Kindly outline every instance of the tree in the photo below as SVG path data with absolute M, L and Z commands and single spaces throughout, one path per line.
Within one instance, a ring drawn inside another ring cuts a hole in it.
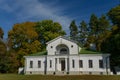
M 97 52 L 98 51 L 101 51 L 101 46 L 102 42 L 109 36 L 106 36 L 106 34 L 109 34 L 110 27 L 108 26 L 110 26 L 109 22 L 106 17 L 107 16 L 103 15 L 99 18 L 98 18 L 93 14 L 92 14 L 90 19 L 89 26 L 89 33 L 90 35 L 88 37 L 87 42 L 88 40 L 87 44 L 89 45 L 90 43 L 94 43 L 96 47 Z
M 70 30 L 70 37 L 75 40 L 76 40 L 78 34 L 78 30 L 77 26 L 75 22 L 75 20 L 73 20 L 70 24 L 69 28 Z
M 102 51 L 106 52 L 111 54 L 111 67 L 113 68 L 115 66 L 120 66 L 119 63 L 120 65 L 120 60 L 119 62 L 120 58 L 120 32 L 116 34 L 115 34 L 117 29 L 119 28 L 117 26 L 113 26 L 111 33 L 107 39 L 106 37 L 106 39 L 102 44 Z M 115 33 L 114 34 L 114 32 L 115 32 Z
M 21 66 L 23 66 L 22 60 L 23 58 L 23 56 L 30 54 L 31 54 L 41 51 L 41 43 L 36 39 L 38 39 L 38 35 L 36 31 L 35 32 L 35 27 L 36 23 L 32 22 L 24 22 L 26 23 L 15 24 L 13 27 L 13 29 L 9 31 L 8 35 L 10 48 L 12 51 L 12 49 L 16 51 L 17 55 L 17 57 L 19 60 L 20 67 Z
M 120 65 L 120 5 L 118 6 L 117 6 L 113 8 L 107 13 L 109 18 L 112 22 L 113 24 L 111 29 L 111 33 L 108 38 L 106 38 L 104 42 L 102 44 L 103 48 L 101 49 L 105 52 L 107 52 L 111 54 L 111 67 L 113 68 L 115 66 L 120 66 L 119 63 Z
M 101 51 L 101 45 L 104 40 L 109 37 L 110 31 L 110 25 L 108 20 L 107 19 L 105 15 L 103 15 L 99 18 L 98 27 L 99 31 L 98 29 L 98 35 L 96 43 L 98 44 L 96 46 L 98 51 Z
M 115 7 L 110 10 L 107 15 L 108 15 L 109 19 L 111 20 L 113 24 L 119 26 L 119 30 L 120 28 L 120 5 L 119 5 Z
M 90 18 L 89 25 L 88 30 L 89 28 L 89 34 L 87 40 L 87 44 L 86 44 L 89 49 L 91 43 L 94 43 L 97 47 L 97 41 L 99 28 L 98 25 L 99 20 L 96 16 L 95 14 L 92 14 Z
M 12 43 L 11 47 L 16 50 L 18 50 L 22 48 L 23 49 L 25 49 L 25 53 L 26 52 L 30 54 L 35 52 L 31 52 L 34 51 L 33 48 L 31 50 L 31 46 L 35 46 L 38 45 L 38 47 L 36 47 L 36 51 L 37 49 L 39 52 L 40 48 L 40 44 L 39 41 L 36 41 L 38 37 L 37 31 L 36 33 L 34 26 L 35 26 L 35 23 L 33 22 L 24 22 L 26 23 L 16 24 L 14 25 L 12 30 L 9 31 L 8 36 Z M 37 44 L 33 44 L 36 43 L 37 42 Z
M 52 20 L 42 20 L 44 21 L 37 22 L 36 28 L 35 26 L 37 32 L 39 36 L 38 37 L 39 42 L 40 41 L 42 45 L 42 49 L 44 50 L 46 46 L 46 42 L 47 42 L 59 36 L 65 35 L 66 34 L 65 31 L 62 30 L 62 26 L 57 22 L 53 22 Z
M 8 67 L 7 64 L 7 60 L 8 62 L 6 54 L 7 50 L 6 45 L 3 41 L 4 40 L 0 39 L 0 73 L 4 73 L 7 72 Z M 3 38 L 3 33 L 4 33 L 1 27 L 0 30 L 0 37 Z
M 99 31 L 98 26 L 98 19 L 95 14 L 92 14 L 90 18 L 89 25 L 89 27 L 90 35 L 94 35 L 93 36 L 97 37 L 98 29 Z
M 100 34 L 104 34 L 105 31 L 110 30 L 110 26 L 109 21 L 106 17 L 107 16 L 103 15 L 99 18 L 98 26 L 99 30 L 98 33 Z
M 80 41 L 83 46 L 86 44 L 86 40 L 88 36 L 88 32 L 87 23 L 85 21 L 81 21 L 79 28 L 79 43 Z
M 0 28 L 0 38 L 4 39 L 3 38 L 4 33 L 1 27 Z

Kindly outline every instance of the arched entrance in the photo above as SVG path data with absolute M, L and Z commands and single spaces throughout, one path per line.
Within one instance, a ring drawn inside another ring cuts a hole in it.
M 64 72 L 62 71 L 67 71 L 68 69 L 68 65 L 67 67 L 68 63 L 67 58 L 63 56 L 62 56 L 58 58 L 57 57 L 58 62 L 59 63 L 55 64 L 60 66 L 57 66 L 58 70 Z M 69 55 L 69 50 L 68 46 L 64 44 L 61 44 L 57 46 L 56 49 L 56 55 Z
M 57 46 L 56 49 L 56 54 L 62 55 L 65 54 L 63 55 L 68 54 L 69 54 L 69 49 L 65 44 L 61 44 Z

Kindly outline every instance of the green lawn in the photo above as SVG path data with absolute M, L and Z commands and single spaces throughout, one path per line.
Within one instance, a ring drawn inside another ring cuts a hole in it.
M 86 75 L 72 76 L 57 76 L 51 75 L 53 76 L 47 75 L 42 76 L 44 75 L 24 75 L 10 74 L 0 74 L 0 80 L 120 80 L 120 76 L 115 76 L 117 75 L 111 76 L 109 76 L 105 75 L 107 76 L 103 75 L 105 76 L 95 75 Z

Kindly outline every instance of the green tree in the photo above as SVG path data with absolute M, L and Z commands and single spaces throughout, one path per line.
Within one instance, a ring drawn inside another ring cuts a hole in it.
M 94 43 L 97 47 L 97 41 L 99 28 L 98 27 L 98 23 L 99 21 L 96 15 L 94 14 L 92 14 L 90 18 L 89 25 L 88 30 L 89 28 L 89 32 L 87 40 L 87 44 L 86 44 L 89 49 L 89 45 L 92 43 Z
M 70 24 L 69 28 L 70 30 L 70 37 L 74 40 L 76 40 L 78 36 L 78 28 L 75 22 L 75 20 L 73 20 Z
M 85 21 L 81 21 L 79 28 L 79 43 L 80 41 L 83 47 L 86 43 L 86 40 L 88 36 L 88 30 L 87 23 Z
M 101 45 L 104 40 L 108 37 L 109 37 L 110 31 L 110 27 L 111 29 L 109 22 L 106 17 L 107 16 L 103 15 L 99 18 L 98 27 L 99 31 L 98 29 L 98 35 L 96 43 L 97 45 L 96 46 L 98 51 L 101 51 Z
M 103 15 L 99 18 L 98 18 L 93 14 L 92 14 L 90 19 L 89 26 L 89 35 L 87 41 L 89 42 L 87 42 L 89 46 L 90 43 L 94 43 L 96 45 L 96 49 L 97 51 L 101 51 L 101 46 L 102 42 L 109 36 L 106 36 L 106 34 L 109 34 L 110 26 L 109 22 L 106 17 L 107 16 Z
M 113 26 L 111 33 L 108 38 L 106 38 L 104 42 L 102 44 L 102 51 L 106 52 L 111 54 L 111 59 L 110 57 L 111 63 L 111 67 L 113 68 L 115 66 L 120 66 L 120 32 L 116 33 L 117 30 L 118 32 L 118 27 L 117 26 Z
M 92 14 L 90 18 L 89 25 L 90 35 L 92 35 L 96 37 L 97 37 L 98 29 L 99 31 L 98 26 L 98 19 L 95 14 Z
M 112 26 L 111 33 L 108 38 L 105 38 L 107 39 L 103 42 L 102 46 L 103 44 L 103 46 L 102 50 L 111 54 L 111 64 L 112 68 L 115 66 L 120 66 L 120 5 L 118 6 L 117 6 L 113 8 L 108 12 L 108 16 L 111 21 L 112 21 L 113 25 Z
M 10 50 L 8 51 L 6 57 L 7 55 L 7 61 L 8 59 L 7 64 L 8 68 L 7 72 L 10 73 L 17 73 L 18 72 L 18 68 L 21 67 L 21 64 L 19 63 L 18 54 L 17 55 L 15 50 Z M 22 57 L 22 59 L 23 59 L 23 58 Z
M 3 38 L 4 33 L 1 27 L 0 29 L 0 39 L 1 37 L 0 42 L 0 73 L 4 73 L 7 72 L 8 68 L 7 63 L 7 60 L 8 62 L 6 54 L 7 50 L 6 44 L 4 43 L 2 38 Z
M 99 19 L 98 25 L 99 31 L 98 30 L 99 34 L 103 33 L 108 30 L 109 30 L 110 26 L 109 20 L 107 19 L 105 15 L 102 15 Z
M 0 28 L 0 38 L 4 39 L 3 38 L 4 33 L 1 27 Z
M 46 45 L 46 41 L 47 42 L 61 35 L 61 36 L 66 34 L 64 30 L 63 32 L 62 26 L 57 22 L 53 22 L 52 20 L 42 20 L 44 21 L 37 22 L 36 28 L 35 26 L 37 32 L 39 35 L 38 39 L 41 43 L 42 45 L 42 49 L 45 49 Z
M 108 15 L 109 19 L 111 20 L 113 24 L 119 26 L 120 29 L 120 5 L 119 5 L 115 7 L 110 10 L 107 15 Z

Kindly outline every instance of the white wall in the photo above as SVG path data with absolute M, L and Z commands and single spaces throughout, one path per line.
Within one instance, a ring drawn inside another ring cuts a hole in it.
M 26 61 L 25 65 L 26 63 L 25 70 L 26 71 L 44 71 L 45 69 L 45 64 L 44 66 L 45 60 L 45 56 L 31 56 L 29 57 L 30 56 L 26 57 Z M 33 61 L 33 68 L 30 68 L 30 61 Z M 41 68 L 38 68 L 38 61 L 41 61 Z
M 47 57 L 47 71 L 55 71 L 55 60 L 54 56 L 51 56 Z M 51 68 L 50 65 L 50 59 L 52 61 Z
M 69 71 L 72 72 L 76 72 L 74 71 L 79 72 L 77 71 L 84 72 L 106 72 L 106 57 L 109 57 L 107 58 L 108 72 L 110 72 L 109 56 L 108 55 L 96 54 L 82 54 L 78 55 L 68 55 L 70 56 L 66 55 L 58 56 L 53 56 L 51 55 L 47 56 L 47 71 L 55 71 L 55 63 L 56 65 L 55 60 L 57 57 L 57 71 L 61 71 L 61 64 L 59 63 L 59 59 L 64 58 L 65 60 L 66 63 L 67 61 L 67 58 L 69 58 L 69 65 L 67 65 L 67 62 L 66 64 L 66 70 L 64 71 L 67 71 L 67 67 L 69 66 Z M 34 71 L 43 71 L 44 73 L 45 67 L 44 63 L 45 61 L 45 56 L 28 56 L 24 58 L 26 58 L 25 65 L 26 63 L 25 67 L 25 71 L 29 71 L 27 72 Z M 99 68 L 99 60 L 101 60 L 101 59 L 105 62 L 103 62 L 104 64 L 104 68 Z M 93 62 L 93 68 L 89 68 L 88 60 L 92 60 Z M 79 68 L 79 60 L 83 60 L 83 68 Z M 38 68 L 38 63 L 39 59 L 41 62 L 41 68 Z M 30 66 L 30 61 L 33 61 L 33 68 L 28 67 Z M 75 62 L 75 66 L 73 69 L 72 64 L 72 60 L 76 61 Z M 50 69 L 50 59 L 52 62 L 52 66 Z
M 77 44 L 75 43 L 62 38 L 59 38 L 53 41 L 47 45 L 47 49 L 48 55 L 55 55 L 56 49 L 57 46 L 61 44 L 62 44 L 66 45 L 69 49 L 69 54 L 78 54 L 79 50 L 79 48 Z M 73 46 L 73 47 L 70 46 L 74 45 Z M 52 45 L 52 49 L 51 47 Z
M 97 55 L 91 54 L 92 55 L 88 54 L 89 55 L 85 54 L 86 55 L 82 54 L 78 56 L 70 56 L 70 71 L 86 71 L 91 72 L 95 71 L 98 72 L 96 71 L 101 72 L 106 72 L 106 56 L 101 55 Z M 99 60 L 103 60 L 103 64 L 104 62 L 103 66 L 104 64 L 104 68 L 99 68 Z M 92 60 L 93 62 L 93 68 L 89 68 L 88 60 Z M 83 68 L 79 68 L 79 60 L 83 60 Z M 108 67 L 108 72 L 110 72 L 110 68 L 109 65 L 110 67 L 109 61 L 109 57 L 107 61 L 109 62 L 107 62 L 108 64 L 107 63 Z M 72 60 L 75 60 L 75 68 L 72 67 Z

